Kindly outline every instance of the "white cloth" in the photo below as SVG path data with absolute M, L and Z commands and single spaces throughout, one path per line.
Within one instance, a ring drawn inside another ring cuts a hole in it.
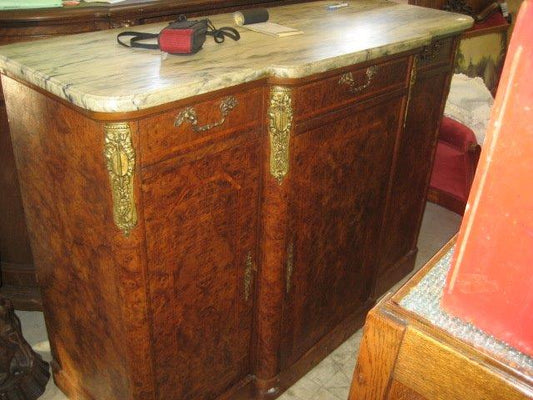
M 491 94 L 480 77 L 471 78 L 463 74 L 454 74 L 451 83 L 450 92 L 446 104 L 444 114 L 449 117 L 467 126 L 474 132 L 479 145 L 483 144 L 490 116 L 491 110 L 494 100 Z

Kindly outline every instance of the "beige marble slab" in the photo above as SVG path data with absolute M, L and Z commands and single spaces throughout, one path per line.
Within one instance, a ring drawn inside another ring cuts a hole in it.
M 16 44 L 0 47 L 0 71 L 33 84 L 89 111 L 102 112 L 128 112 L 151 107 L 251 81 L 267 76 L 298 78 L 404 51 L 428 44 L 433 38 L 452 34 L 470 28 L 473 19 L 463 15 L 384 1 L 350 1 L 348 7 L 329 12 L 325 6 L 332 2 L 317 2 L 270 8 L 270 21 L 300 29 L 304 35 L 276 38 L 250 31 L 240 27 L 241 41 L 226 40 L 223 44 L 216 44 L 209 36 L 202 50 L 191 56 L 162 55 L 158 50 L 128 49 L 116 44 L 116 35 L 127 28 L 66 36 L 40 41 Z M 209 17 L 217 27 L 233 25 L 231 13 Z M 167 23 L 159 23 L 134 28 L 139 31 L 159 32 Z

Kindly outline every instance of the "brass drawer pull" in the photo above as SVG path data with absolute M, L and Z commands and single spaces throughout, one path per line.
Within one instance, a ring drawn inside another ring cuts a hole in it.
M 178 127 L 183 123 L 188 121 L 191 125 L 193 130 L 196 132 L 203 132 L 219 126 L 224 123 L 226 118 L 232 110 L 236 107 L 238 103 L 235 97 L 230 96 L 224 99 L 223 99 L 219 107 L 222 115 L 221 119 L 213 123 L 202 126 L 198 126 L 198 122 L 196 110 L 192 107 L 189 107 L 181 111 L 176 118 L 174 125 Z
M 367 78 L 365 83 L 361 85 L 357 86 L 352 73 L 348 72 L 342 75 L 338 82 L 339 85 L 348 85 L 350 91 L 354 94 L 356 94 L 367 88 L 368 88 L 376 74 L 377 70 L 377 66 L 372 66 L 366 69 L 366 75 Z
M 436 60 L 440 52 L 442 47 L 442 43 L 437 41 L 438 42 L 434 42 L 427 46 L 425 46 L 419 56 L 422 61 L 428 62 L 432 62 Z

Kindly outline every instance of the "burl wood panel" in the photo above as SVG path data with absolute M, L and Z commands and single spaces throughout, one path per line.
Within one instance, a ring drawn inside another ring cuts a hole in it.
M 449 66 L 417 72 L 416 81 L 411 93 L 407 113 L 405 128 L 400 141 L 397 156 L 397 160 L 392 177 L 392 190 L 385 221 L 381 246 L 381 257 L 376 289 L 376 297 L 387 290 L 414 266 L 414 257 L 410 263 L 401 266 L 408 270 L 401 270 L 397 268 L 399 260 L 410 254 L 416 253 L 416 244 L 424 209 L 428 183 L 432 168 L 439 124 L 450 79 Z
M 448 38 L 444 39 L 436 40 L 424 47 L 418 57 L 417 67 L 421 69 L 429 67 L 433 68 L 447 64 L 455 58 L 455 44 L 456 42 L 454 38 Z
M 27 310 L 42 310 L 42 301 L 37 282 L 33 255 L 30 246 L 16 169 L 11 142 L 4 100 L 0 87 L 0 187 L 2 191 L 0 198 L 0 262 L 1 282 L 0 293 L 11 299 L 16 309 Z M 65 21 L 60 17 L 56 17 L 56 21 L 50 24 L 36 27 L 21 26 L 9 26 L 13 22 L 9 20 L 13 12 L 21 14 L 21 10 L 0 11 L 8 21 L 0 21 L 0 45 L 44 38 L 55 35 L 85 32 L 97 29 L 92 21 L 73 21 L 64 25 Z
M 128 239 L 113 224 L 111 191 L 103 153 L 104 132 L 101 124 L 83 117 L 72 110 L 6 77 L 2 78 L 9 114 L 19 116 L 13 119 L 10 126 L 17 161 L 30 238 L 33 244 L 38 276 L 42 291 L 45 317 L 54 359 L 57 363 L 54 367 L 56 383 L 74 398 L 129 400 L 133 398 L 152 399 L 150 380 L 152 376 L 149 349 L 150 343 L 147 319 L 144 273 L 144 251 L 140 244 L 142 228 L 133 231 Z M 134 145 L 138 139 L 134 128 Z
M 256 267 L 258 258 L 257 234 L 260 170 L 260 128 L 238 132 L 230 138 L 143 170 L 143 202 L 145 211 L 148 258 L 148 276 L 151 307 L 154 357 L 162 368 L 156 368 L 157 399 L 213 399 L 251 373 L 250 353 Z
M 282 366 L 291 365 L 333 328 L 358 308 L 368 298 L 372 272 L 377 266 L 376 262 L 378 249 L 374 244 L 378 242 L 394 148 L 402 113 L 403 96 L 397 96 L 377 104 L 366 104 L 337 112 L 335 124 L 320 125 L 299 134 L 293 139 L 291 163 L 292 172 L 289 205 L 289 234 L 288 241 L 293 250 L 293 275 L 287 277 L 287 295 L 284 309 Z

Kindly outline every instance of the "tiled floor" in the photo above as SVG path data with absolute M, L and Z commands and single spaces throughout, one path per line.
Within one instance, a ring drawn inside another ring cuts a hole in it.
M 350 338 L 281 396 L 279 400 L 346 400 L 348 393 L 362 332 L 361 329 Z M 419 251 L 415 271 L 419 268 L 440 249 L 457 230 L 460 224 L 460 216 L 433 204 L 428 203 L 424 217 L 422 228 L 418 244 Z M 16 312 L 21 319 L 24 337 L 45 360 L 50 361 L 50 352 L 42 313 L 36 312 Z M 65 396 L 59 391 L 51 380 L 41 400 L 66 400 Z

